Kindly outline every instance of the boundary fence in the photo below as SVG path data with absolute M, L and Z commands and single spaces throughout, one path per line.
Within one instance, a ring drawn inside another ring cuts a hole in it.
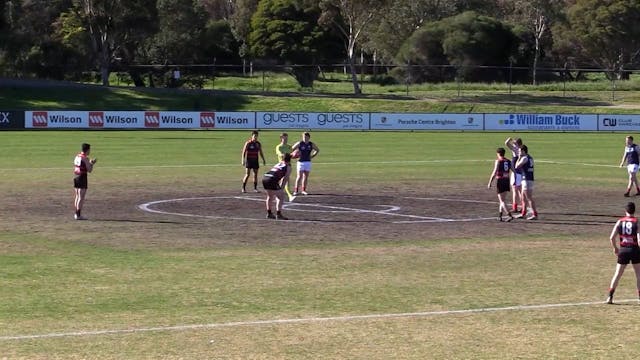
M 464 114 L 442 113 L 390 113 L 356 112 L 339 113 L 333 112 L 243 112 L 191 111 L 67 111 L 51 110 L 29 111 L 0 111 L 0 130 L 35 129 L 91 129 L 95 130 L 112 129 L 150 130 L 159 129 L 197 129 L 220 130 L 247 129 L 278 129 L 372 131 L 402 130 L 413 131 L 436 131 L 440 130 L 459 131 L 620 131 L 630 132 L 640 131 L 640 115 L 608 114 L 554 114 L 532 113 L 470 113 Z

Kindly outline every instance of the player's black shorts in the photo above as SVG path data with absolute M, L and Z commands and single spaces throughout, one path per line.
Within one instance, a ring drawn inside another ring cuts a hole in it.
M 640 263 L 640 247 L 620 247 L 618 255 L 618 259 L 617 263 L 620 264 L 625 264 L 625 265 L 630 263 L 635 264 Z
M 282 189 L 279 183 L 279 181 L 275 180 L 275 178 L 265 176 L 262 180 L 262 183 L 265 190 L 280 190 Z
M 78 175 L 74 177 L 74 188 L 85 189 L 89 188 L 88 187 L 88 176 L 85 174 L 81 175 Z
M 497 193 L 509 192 L 510 190 L 510 180 L 507 176 L 507 178 L 498 178 L 496 184 Z
M 257 158 L 247 158 L 245 164 L 245 168 L 250 169 L 259 169 L 259 159 Z

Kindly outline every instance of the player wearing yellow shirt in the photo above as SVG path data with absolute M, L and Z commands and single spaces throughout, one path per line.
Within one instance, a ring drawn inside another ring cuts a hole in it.
M 288 139 L 288 134 L 286 133 L 281 133 L 280 136 L 280 143 L 276 146 L 275 150 L 278 158 L 278 160 L 282 161 L 284 157 L 284 154 L 291 153 L 292 151 L 292 146 L 287 143 Z
M 279 161 L 283 160 L 285 154 L 291 154 L 292 150 L 292 146 L 288 144 L 288 134 L 284 132 L 280 134 L 280 143 L 276 146 L 275 150 Z M 293 201 L 293 197 L 288 187 L 289 177 L 287 177 L 287 181 L 284 189 L 287 194 L 289 198 L 289 201 Z

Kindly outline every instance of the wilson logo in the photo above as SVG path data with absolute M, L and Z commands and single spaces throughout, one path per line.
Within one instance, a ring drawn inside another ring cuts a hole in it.
M 201 113 L 200 114 L 200 127 L 205 128 L 211 128 L 215 127 L 215 112 L 203 112 Z
M 90 127 L 103 127 L 104 125 L 104 113 L 102 112 L 89 112 L 89 116 L 88 118 Z
M 144 119 L 145 123 L 145 127 L 156 128 L 158 128 L 160 124 L 160 116 L 159 112 L 145 112 Z
M 33 127 L 47 127 L 48 125 L 48 113 L 46 112 L 33 112 L 32 115 L 32 123 Z

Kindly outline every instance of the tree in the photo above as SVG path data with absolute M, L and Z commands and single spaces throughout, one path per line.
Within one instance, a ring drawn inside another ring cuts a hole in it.
M 640 28 L 636 25 L 640 23 L 640 2 L 636 0 L 578 0 L 568 11 L 568 18 L 571 34 L 583 55 L 590 59 L 595 65 L 608 70 L 608 76 L 622 78 L 625 67 L 634 66 L 639 63 L 640 47 Z
M 321 0 L 320 5 L 322 12 L 320 23 L 326 25 L 332 25 L 340 33 L 343 38 L 354 89 L 354 94 L 361 94 L 361 90 L 358 81 L 355 65 L 356 47 L 365 30 L 369 26 L 373 19 L 383 11 L 390 0 Z
M 455 14 L 456 6 L 453 1 L 429 0 L 397 0 L 388 4 L 386 8 L 382 11 L 374 22 L 365 46 L 369 51 L 377 53 L 381 58 L 391 62 L 397 54 L 401 46 L 413 33 L 417 29 L 428 22 L 437 21 Z
M 55 21 L 59 13 L 71 5 L 71 0 L 35 0 L 25 1 L 13 0 L 4 2 L 2 17 L 5 25 L 0 36 L 2 41 L 3 61 L 8 69 L 12 70 L 16 74 L 63 79 L 66 70 L 69 69 L 63 47 L 53 33 L 52 25 Z
M 206 26 L 200 44 L 202 48 L 200 52 L 201 58 L 196 59 L 197 62 L 204 63 L 208 63 L 212 61 L 216 63 L 236 64 L 240 61 L 239 50 L 240 45 L 234 36 L 229 23 L 223 20 L 218 20 L 214 21 L 209 21 Z
M 258 4 L 258 0 L 235 0 L 234 3 L 229 21 L 234 35 L 240 44 L 239 53 L 240 56 L 243 60 L 243 73 L 245 70 L 246 58 L 248 54 L 248 38 L 251 31 L 251 19 L 257 8 Z
M 454 65 L 458 70 L 456 75 L 464 79 L 476 80 L 484 78 L 476 69 L 477 66 L 501 66 L 509 63 L 509 59 L 517 54 L 519 39 L 508 26 L 493 18 L 472 12 L 466 12 L 459 15 L 428 24 L 414 33 L 403 46 L 397 62 L 402 63 L 433 65 Z M 435 70 L 441 77 L 433 79 L 437 81 L 446 79 L 451 73 L 446 69 L 441 71 L 437 68 L 427 68 L 427 73 L 420 73 L 421 69 L 409 69 L 415 73 L 410 73 L 412 79 L 423 80 L 431 80 Z M 485 78 L 494 79 L 501 71 L 493 71 Z
M 521 25 L 531 34 L 534 43 L 533 46 L 534 51 L 532 65 L 532 81 L 533 85 L 537 85 L 537 68 L 543 54 L 543 47 L 551 45 L 551 28 L 556 20 L 560 18 L 565 4 L 565 0 L 500 0 L 500 6 L 506 19 L 515 25 Z
M 127 48 L 138 47 L 144 38 L 148 37 L 153 28 L 150 24 L 155 24 L 155 0 L 73 0 L 74 6 L 71 10 L 81 21 L 90 43 L 94 58 L 100 71 L 102 82 L 105 86 L 109 86 L 109 76 L 112 65 L 120 59 L 122 54 L 133 56 Z
M 153 44 L 150 52 L 152 62 L 159 64 L 191 64 L 195 62 L 195 55 L 202 46 L 201 41 L 206 24 L 207 18 L 206 13 L 202 7 L 196 4 L 191 0 L 157 0 L 158 18 L 158 31 L 153 39 Z
M 224 20 L 229 21 L 229 20 L 233 14 L 235 0 L 198 0 L 198 5 L 202 6 L 206 10 L 210 17 L 210 20 L 216 21 L 219 20 Z
M 302 65 L 317 64 L 327 58 L 334 41 L 329 31 L 317 24 L 321 9 L 303 0 L 262 0 L 252 19 L 252 30 L 249 36 L 250 51 L 256 57 L 272 59 L 290 65 L 289 71 L 302 87 L 311 87 L 318 74 L 317 66 L 299 66 Z

